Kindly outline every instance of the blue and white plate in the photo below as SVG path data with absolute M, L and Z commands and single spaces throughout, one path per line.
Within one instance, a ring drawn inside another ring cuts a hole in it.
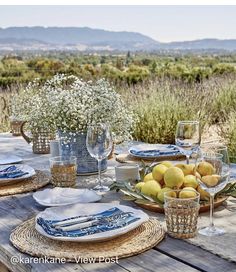
M 34 176 L 36 173 L 34 169 L 30 166 L 21 164 L 17 165 L 19 164 L 15 165 L 0 165 L 0 171 L 4 171 L 6 169 L 10 167 L 15 167 L 16 169 L 16 171 L 22 171 L 23 175 L 14 177 L 8 177 L 0 178 L 0 186 L 3 185 L 7 185 L 13 183 L 19 182 L 30 178 Z M 13 173 L 14 175 L 14 170 Z
M 183 155 L 183 154 L 179 149 L 178 147 L 174 145 L 164 144 L 140 144 L 138 145 L 132 146 L 129 150 L 129 154 L 135 157 L 143 159 L 151 159 L 169 157 L 178 157 Z
M 107 240 L 112 239 L 128 232 L 136 228 L 145 222 L 149 220 L 149 216 L 141 210 L 132 208 L 128 206 L 112 204 L 113 203 L 92 203 L 88 204 L 77 204 L 60 207 L 49 208 L 44 211 L 39 213 L 36 217 L 35 226 L 36 230 L 42 235 L 51 239 L 63 241 L 84 242 L 104 241 Z M 107 225 L 104 225 L 105 230 L 101 231 L 91 234 L 87 234 L 82 236 L 78 236 L 78 232 L 81 230 L 74 230 L 69 233 L 67 232 L 58 233 L 57 231 L 50 229 L 50 223 L 60 220 L 71 219 L 71 218 L 97 214 L 101 213 L 105 213 L 112 209 L 118 209 L 125 213 L 131 213 L 133 220 L 129 223 L 117 228 L 110 229 L 106 229 Z

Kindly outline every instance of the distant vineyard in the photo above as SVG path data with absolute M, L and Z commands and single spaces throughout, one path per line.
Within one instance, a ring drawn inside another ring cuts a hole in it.
M 191 83 L 192 82 L 200 82 L 213 76 L 236 73 L 236 55 L 222 56 L 198 56 L 194 55 L 186 56 L 170 56 L 150 54 L 130 54 L 129 52 L 125 55 L 93 55 L 57 54 L 42 56 L 36 56 L 26 55 L 22 56 L 12 55 L 3 56 L 0 62 L 0 87 L 5 89 L 12 85 L 26 83 L 37 77 L 43 81 L 57 73 L 71 74 L 76 75 L 87 80 L 103 77 L 118 85 L 125 84 L 132 85 L 158 77 L 165 77 Z

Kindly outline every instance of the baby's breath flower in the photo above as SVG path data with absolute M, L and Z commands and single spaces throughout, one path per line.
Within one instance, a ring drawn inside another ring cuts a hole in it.
M 38 79 L 32 82 L 19 94 L 15 100 L 18 103 L 13 103 L 13 114 L 17 116 L 30 121 L 31 130 L 36 130 L 43 128 L 51 131 L 60 130 L 66 132 L 85 132 L 89 125 L 101 122 L 109 124 L 117 141 L 125 140 L 131 137 L 130 133 L 134 120 L 133 115 L 122 100 L 120 95 L 116 92 L 113 86 L 104 79 L 100 79 L 95 82 L 90 81 L 86 82 L 75 76 L 67 76 L 62 74 L 58 74 L 48 80 L 41 87 Z

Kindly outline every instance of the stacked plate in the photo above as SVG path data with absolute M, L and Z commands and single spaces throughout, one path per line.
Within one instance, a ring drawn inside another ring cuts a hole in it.
M 136 228 L 145 222 L 149 220 L 149 218 L 147 214 L 140 210 L 126 206 L 107 203 L 96 203 L 84 204 L 78 203 L 80 204 L 69 205 L 61 207 L 57 207 L 49 208 L 44 211 L 39 213 L 36 217 L 35 228 L 42 235 L 54 240 L 80 242 L 91 242 L 109 240 L 126 233 Z
M 35 170 L 31 167 L 27 165 L 14 165 L 16 164 L 10 165 L 11 164 L 7 165 L 0 165 L 0 186 L 4 185 L 8 185 L 22 181 L 26 180 L 32 177 L 36 174 Z
M 48 188 L 33 194 L 33 198 L 42 206 L 52 206 L 44 211 L 39 213 L 36 218 L 35 226 L 37 231 L 44 236 L 56 240 L 83 242 L 94 241 L 101 241 L 111 239 L 128 232 L 132 230 L 148 220 L 149 218 L 143 211 L 120 205 L 104 203 L 91 203 L 101 200 L 102 197 L 92 190 L 86 189 L 63 188 L 57 187 L 52 189 Z M 76 202 L 78 204 L 71 205 Z
M 140 145 L 135 145 L 130 148 L 128 152 L 132 156 L 136 158 L 147 160 L 161 159 L 170 158 L 170 157 L 174 159 L 184 155 L 183 154 L 179 148 L 177 146 L 168 144 L 138 144 Z

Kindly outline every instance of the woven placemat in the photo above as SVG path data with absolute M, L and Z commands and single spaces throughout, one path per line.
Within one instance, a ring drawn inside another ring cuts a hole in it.
M 31 178 L 25 180 L 9 185 L 0 186 L 0 196 L 4 196 L 18 194 L 33 191 L 40 188 L 45 186 L 46 185 L 50 182 L 50 177 L 48 173 L 43 171 L 37 170 L 36 171 L 36 175 Z
M 36 257 L 62 258 L 69 262 L 77 262 L 78 260 L 82 263 L 84 259 L 91 258 L 94 260 L 98 261 L 102 258 L 123 258 L 136 255 L 154 247 L 164 238 L 165 233 L 159 222 L 156 218 L 152 218 L 147 222 L 135 229 L 123 235 L 108 241 L 100 242 L 83 243 L 73 242 L 58 241 L 47 238 L 38 233 L 35 228 L 35 217 L 26 221 L 14 229 L 10 236 L 11 243 L 19 250 L 24 253 L 26 253 Z
M 142 161 L 148 164 L 148 163 L 152 163 L 154 161 L 159 162 L 157 161 L 172 160 L 184 160 L 186 159 L 184 155 L 170 156 L 163 156 L 159 158 L 151 159 L 143 159 L 137 158 L 129 154 L 120 154 L 116 156 L 116 160 L 121 163 L 141 163 Z

